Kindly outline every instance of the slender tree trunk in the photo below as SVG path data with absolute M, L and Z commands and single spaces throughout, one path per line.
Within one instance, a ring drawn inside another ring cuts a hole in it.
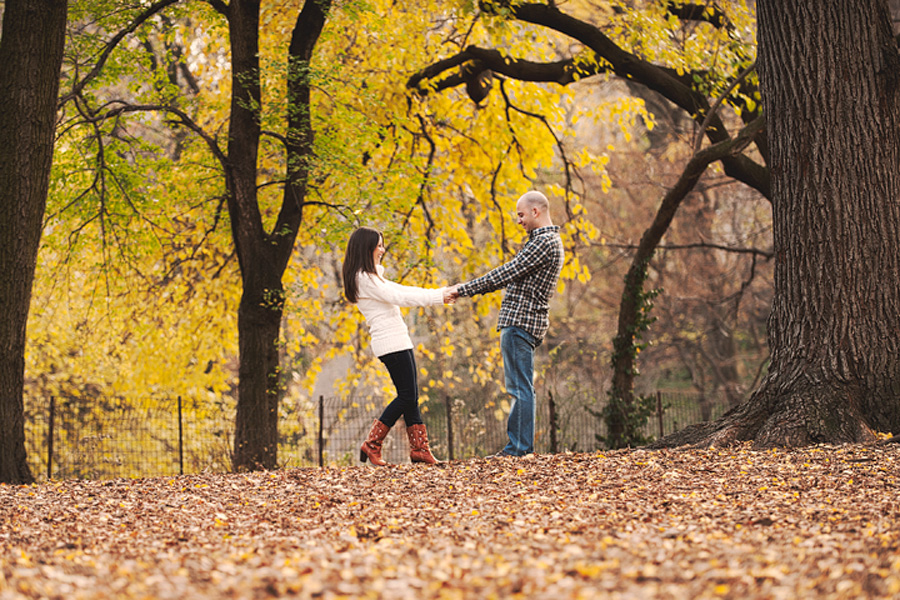
M 256 182 L 260 124 L 261 92 L 259 74 L 259 0 L 233 0 L 228 7 L 233 67 L 232 113 L 226 178 L 233 235 L 241 269 L 243 288 L 238 317 L 240 367 L 233 464 L 236 470 L 276 468 L 278 460 L 278 408 L 282 383 L 279 355 L 280 328 L 285 298 L 282 278 L 290 259 L 302 219 L 302 208 L 305 201 L 309 162 L 313 151 L 313 132 L 310 116 L 309 64 L 330 7 L 330 0 L 308 0 L 298 15 L 288 52 L 286 161 L 287 169 L 284 197 L 276 223 L 270 233 L 264 230 L 259 208 Z
M 64 43 L 67 0 L 6 0 L 0 44 L 0 482 L 23 483 L 32 481 L 25 450 L 23 389 L 26 327 L 41 231 L 48 190 L 53 147 L 59 79 Z
M 653 253 L 675 216 L 684 197 L 691 192 L 709 164 L 741 152 L 763 128 L 764 120 L 760 118 L 745 127 L 735 138 L 718 143 L 699 152 L 690 160 L 676 183 L 664 196 L 653 222 L 644 232 L 625 278 L 625 284 L 620 304 L 617 333 L 613 343 L 614 349 L 612 360 L 613 371 L 611 396 L 608 400 L 618 405 L 607 411 L 606 421 L 607 429 L 606 443 L 612 447 L 620 447 L 629 444 L 635 433 L 629 425 L 629 416 L 635 409 L 637 400 L 634 395 L 634 382 L 636 371 L 635 337 L 640 334 L 639 327 L 642 305 L 639 296 L 643 291 L 647 265 Z
M 874 431 L 900 431 L 900 250 L 900 108 L 898 101 L 900 61 L 885 0 L 846 0 L 840 3 L 817 0 L 759 0 L 759 70 L 771 150 L 774 240 L 776 254 L 774 303 L 768 326 L 772 358 L 768 374 L 750 400 L 712 425 L 697 427 L 664 441 L 669 445 L 684 443 L 720 444 L 751 439 L 764 446 L 795 446 L 820 442 L 837 443 L 870 441 Z

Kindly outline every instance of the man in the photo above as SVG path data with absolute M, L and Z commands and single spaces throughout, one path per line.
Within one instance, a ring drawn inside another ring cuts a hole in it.
M 529 239 L 512 260 L 481 277 L 453 287 L 450 291 L 459 296 L 471 296 L 490 292 L 507 287 L 501 306 L 497 328 L 501 333 L 501 343 L 506 389 L 512 400 L 508 423 L 509 443 L 494 456 L 522 456 L 534 452 L 535 396 L 533 381 L 534 350 L 542 341 L 549 327 L 549 301 L 555 290 L 564 259 L 564 251 L 558 227 L 552 224 L 547 196 L 537 191 L 528 191 L 520 197 L 516 205 L 517 222 L 529 233 Z

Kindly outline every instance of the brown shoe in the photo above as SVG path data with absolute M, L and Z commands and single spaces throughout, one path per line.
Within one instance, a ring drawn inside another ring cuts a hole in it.
M 360 460 L 364 463 L 368 458 L 374 465 L 383 466 L 387 464 L 382 458 L 381 454 L 383 441 L 389 432 L 390 428 L 381 421 L 376 419 L 370 431 L 366 440 L 362 445 L 360 451 Z
M 430 451 L 427 434 L 426 426 L 422 424 L 407 427 L 407 433 L 409 441 L 411 462 L 418 463 L 436 464 L 438 462 Z

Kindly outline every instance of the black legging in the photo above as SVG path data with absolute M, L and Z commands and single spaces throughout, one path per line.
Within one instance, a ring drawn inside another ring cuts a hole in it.
M 386 407 L 379 420 L 389 427 L 393 426 L 402 414 L 407 427 L 423 423 L 418 405 L 418 395 L 416 365 L 413 350 L 409 349 L 384 355 L 379 358 L 387 367 L 397 392 L 397 397 Z

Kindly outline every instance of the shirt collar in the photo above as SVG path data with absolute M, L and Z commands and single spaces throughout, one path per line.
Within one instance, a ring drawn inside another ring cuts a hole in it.
M 559 231 L 559 226 L 553 225 L 534 229 L 530 234 L 529 239 L 532 239 L 538 235 L 557 232 Z

